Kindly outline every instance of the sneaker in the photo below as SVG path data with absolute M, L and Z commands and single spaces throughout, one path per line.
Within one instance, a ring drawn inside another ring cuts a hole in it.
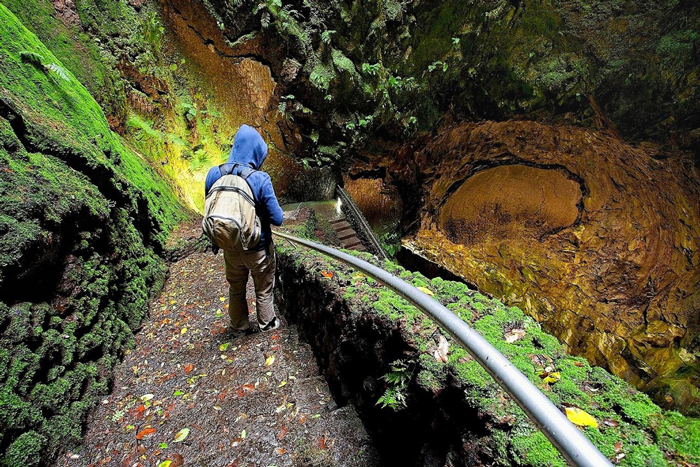
M 279 328 L 281 323 L 279 319 L 280 318 L 274 317 L 272 321 L 265 326 L 261 328 L 260 327 L 261 332 L 266 332 L 274 330 Z

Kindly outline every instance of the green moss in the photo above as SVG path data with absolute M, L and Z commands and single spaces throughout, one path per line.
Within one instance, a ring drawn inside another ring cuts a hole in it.
M 38 464 L 41 457 L 41 452 L 46 442 L 46 438 L 35 431 L 31 430 L 20 435 L 8 448 L 4 457 L 0 461 L 0 465 L 11 467 L 24 467 L 28 465 L 34 465 Z
M 3 90 L 3 115 L 0 119 L 0 200 L 0 283 L 5 301 L 15 304 L 0 303 L 0 321 L 4 330 L 0 338 L 0 425 L 3 436 L 5 466 L 48 464 L 59 449 L 79 443 L 86 414 L 98 396 L 107 390 L 107 380 L 120 354 L 133 340 L 133 330 L 140 325 L 147 310 L 149 294 L 162 285 L 166 271 L 164 262 L 153 252 L 162 248 L 170 227 L 181 219 L 182 208 L 172 189 L 145 161 L 125 147 L 120 138 L 110 131 L 104 114 L 88 92 L 50 51 L 0 4 L 0 86 Z M 13 289 L 27 287 L 26 280 L 45 286 L 56 282 L 56 276 L 62 278 L 55 291 L 44 291 L 56 304 L 18 302 Z M 105 353 L 98 363 L 88 361 L 97 349 Z
M 352 76 L 359 76 L 355 67 L 354 63 L 339 50 L 333 48 L 332 53 L 332 60 L 335 67 L 338 71 L 348 73 Z
M 519 428 L 512 434 L 510 439 L 511 453 L 512 458 L 521 465 L 540 466 L 563 467 L 567 465 L 559 453 L 553 446 L 543 433 L 537 430 Z
M 333 67 L 322 63 L 323 62 L 318 61 L 311 72 L 309 76 L 310 81 L 313 86 L 320 90 L 325 92 L 329 90 L 330 84 L 335 77 L 336 76 Z
M 381 290 L 376 301 L 372 305 L 374 309 L 379 315 L 386 316 L 393 320 L 404 320 L 409 326 L 421 313 L 415 306 L 411 305 L 408 301 L 391 291 L 387 290 Z
M 668 412 L 662 416 L 655 417 L 654 421 L 656 441 L 664 451 L 677 453 L 680 459 L 693 464 L 700 464 L 700 419 L 687 418 L 676 412 Z

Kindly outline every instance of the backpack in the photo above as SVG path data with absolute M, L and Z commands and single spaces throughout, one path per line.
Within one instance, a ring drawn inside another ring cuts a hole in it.
M 246 167 L 240 170 L 240 175 L 233 175 L 234 166 L 226 173 L 223 168 L 226 164 L 218 166 L 223 175 L 213 184 L 205 199 L 205 209 L 202 227 L 204 234 L 209 238 L 213 245 L 226 250 L 250 250 L 257 246 L 261 235 L 261 222 L 256 212 L 253 194 L 246 180 L 256 170 Z

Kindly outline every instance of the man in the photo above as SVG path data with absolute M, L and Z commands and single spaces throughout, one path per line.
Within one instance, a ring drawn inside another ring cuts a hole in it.
M 280 226 L 283 220 L 283 212 L 276 198 L 270 177 L 267 173 L 259 170 L 267 155 L 268 147 L 256 130 L 248 125 L 242 125 L 236 134 L 228 161 L 223 168 L 227 173 L 233 165 L 232 174 L 239 176 L 241 169 L 248 167 L 255 170 L 246 180 L 254 196 L 256 213 L 261 220 L 261 235 L 258 245 L 253 250 L 245 251 L 224 250 L 226 278 L 229 284 L 229 311 L 231 330 L 236 336 L 254 332 L 250 327 L 246 297 L 246 287 L 249 271 L 252 275 L 255 287 L 257 308 L 257 321 L 261 331 L 269 331 L 279 327 L 281 321 L 276 317 L 273 305 L 273 291 L 275 279 L 276 259 L 272 242 L 271 225 Z M 213 185 L 223 175 L 218 165 L 208 171 L 205 183 L 205 197 Z

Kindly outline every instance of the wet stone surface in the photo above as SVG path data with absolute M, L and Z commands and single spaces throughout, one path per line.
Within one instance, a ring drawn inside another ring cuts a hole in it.
M 276 331 L 235 338 L 228 333 L 227 290 L 222 257 L 207 253 L 195 253 L 172 265 L 169 279 L 160 297 L 151 303 L 150 316 L 137 336 L 135 348 L 129 351 L 117 372 L 112 394 L 102 399 L 89 419 L 82 450 L 62 454 L 55 465 L 80 466 L 175 466 L 182 465 L 221 466 L 365 466 L 378 464 L 376 453 L 363 426 L 352 407 L 338 407 L 332 398 L 309 346 L 299 342 L 297 327 L 284 325 Z M 248 283 L 248 300 L 251 312 L 255 307 L 252 282 Z

